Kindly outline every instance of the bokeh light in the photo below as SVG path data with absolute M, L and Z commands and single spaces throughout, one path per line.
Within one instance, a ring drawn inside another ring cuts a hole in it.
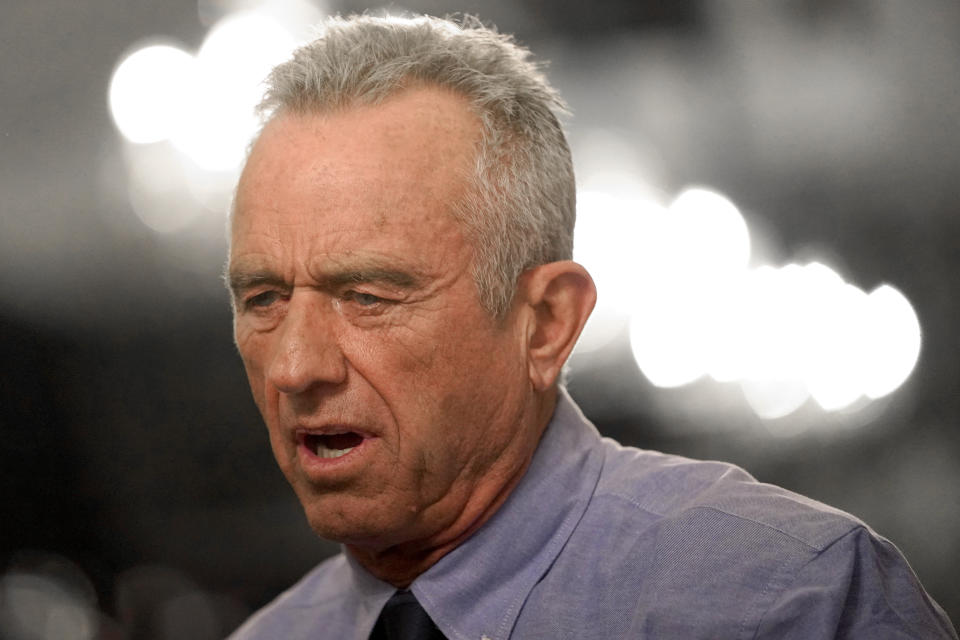
M 134 147 L 126 149 L 129 203 L 134 213 L 152 231 L 167 234 L 189 229 L 205 211 L 226 212 L 233 185 L 247 149 L 260 124 L 254 109 L 263 96 L 264 80 L 272 67 L 289 57 L 299 42 L 309 35 L 308 26 L 320 19 L 322 9 L 317 5 L 297 0 L 285 0 L 228 13 L 213 24 L 195 55 L 170 45 L 149 45 L 134 51 L 119 64 L 110 83 L 109 106 L 118 130 Z
M 17 638 L 36 638 L 42 640 L 88 640 L 94 637 L 96 626 L 96 613 L 56 582 L 46 577 L 30 574 L 7 574 L 0 581 L 0 592 L 2 592 L 4 613 L 0 627 L 4 632 L 4 637 Z
M 652 255 L 650 242 L 657 235 L 656 228 L 663 214 L 663 208 L 644 197 L 639 189 L 623 190 L 616 195 L 598 191 L 586 190 L 578 193 L 578 214 L 575 232 L 574 258 L 588 269 L 595 281 L 598 291 L 598 302 L 577 345 L 578 354 L 594 351 L 609 343 L 626 329 L 629 318 L 638 307 L 637 292 L 648 288 L 641 280 L 650 274 Z
M 822 408 L 829 410 L 839 410 L 851 405 L 860 397 L 863 380 L 864 353 L 862 348 L 863 310 L 866 294 L 855 286 L 845 283 L 839 283 L 816 292 L 818 296 L 813 301 L 812 330 L 804 341 L 810 343 L 810 354 L 805 363 L 804 378 L 812 396 Z
M 803 406 L 810 396 L 809 392 L 803 382 L 796 379 L 745 379 L 740 382 L 740 387 L 747 402 L 756 415 L 762 418 L 771 420 L 788 416 Z
M 169 140 L 203 171 L 226 171 L 235 169 L 243 159 L 246 147 L 259 125 L 254 110 L 263 93 L 263 81 L 271 68 L 289 56 L 298 43 L 292 33 L 267 12 L 245 11 L 228 15 L 213 26 L 195 57 L 180 49 L 165 45 L 155 45 L 142 48 L 129 55 L 114 72 L 109 94 L 110 109 L 119 130 L 131 142 L 142 143 Z
M 108 98 L 111 113 L 118 129 L 130 141 L 136 143 L 151 143 L 168 139 L 181 125 L 184 114 L 187 85 L 193 74 L 194 57 L 179 48 L 168 45 L 152 45 L 138 49 L 127 56 L 115 69 L 110 83 Z
M 263 93 L 263 81 L 272 67 L 289 56 L 297 44 L 292 34 L 270 15 L 255 10 L 228 15 L 210 30 L 196 57 L 195 71 L 190 78 L 189 91 L 190 117 L 183 120 L 183 126 L 172 135 L 171 142 L 201 168 L 212 171 L 234 170 L 243 159 L 246 147 L 259 125 L 254 110 Z
M 178 155 L 170 145 L 163 144 L 137 150 L 127 154 L 127 166 L 128 172 L 127 193 L 131 208 L 139 220 L 148 228 L 159 233 L 173 233 L 185 229 L 197 219 L 203 209 L 190 196 L 187 186 L 189 172 L 183 165 Z
M 631 348 L 640 370 L 655 386 L 674 387 L 690 383 L 709 373 L 713 361 L 720 356 L 714 345 L 723 344 L 716 328 L 730 324 L 726 318 L 735 286 L 749 262 L 750 244 L 746 224 L 737 208 L 722 195 L 702 188 L 690 188 L 681 193 L 650 230 L 651 234 L 643 244 L 649 259 L 646 267 L 648 274 L 638 295 L 638 313 L 633 315 L 630 327 Z
M 682 192 L 670 206 L 670 221 L 674 241 L 668 256 L 676 263 L 676 267 L 689 269 L 697 277 L 729 277 L 745 269 L 750 259 L 750 239 L 746 223 L 737 207 L 727 198 L 716 192 L 702 188 L 691 188 Z
M 705 188 L 687 188 L 665 209 L 639 193 L 622 190 L 622 182 L 615 194 L 586 189 L 580 193 L 575 258 L 589 269 L 598 286 L 598 306 L 578 345 L 578 353 L 593 351 L 619 336 L 628 326 L 630 347 L 638 368 L 655 387 L 680 387 L 708 376 L 718 383 L 736 383 L 756 416 L 771 420 L 791 415 L 812 398 L 824 411 L 839 411 L 890 393 L 906 380 L 916 363 L 920 348 L 920 325 L 907 297 L 887 284 L 868 295 L 827 265 L 816 261 L 779 267 L 760 265 L 750 268 L 751 242 L 748 225 L 737 207 L 726 196 Z
M 865 358 L 863 393 L 870 398 L 880 398 L 894 391 L 907 379 L 915 367 L 921 349 L 921 329 L 916 313 L 907 299 L 901 292 L 889 285 L 881 285 L 868 295 L 864 330 L 867 341 L 864 348 Z
M 13 552 L 10 569 L 0 577 L 0 638 L 35 638 L 39 640 L 88 640 L 96 637 L 100 623 L 95 590 L 86 575 L 73 563 L 64 557 L 46 552 Z

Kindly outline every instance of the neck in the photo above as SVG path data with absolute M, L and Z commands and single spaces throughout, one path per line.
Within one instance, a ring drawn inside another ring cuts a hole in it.
M 365 545 L 346 543 L 345 548 L 366 570 L 379 579 L 401 589 L 407 588 L 420 575 L 425 572 L 448 553 L 457 547 L 485 524 L 501 507 L 526 473 L 541 437 L 552 416 L 556 403 L 557 392 L 555 388 L 539 396 L 525 430 L 527 434 L 526 453 L 520 458 L 522 463 L 513 467 L 491 468 L 485 478 L 491 481 L 475 488 L 463 502 L 463 506 L 453 522 L 436 531 L 409 541 L 383 548 L 378 548 Z M 496 462 L 502 463 L 506 456 Z

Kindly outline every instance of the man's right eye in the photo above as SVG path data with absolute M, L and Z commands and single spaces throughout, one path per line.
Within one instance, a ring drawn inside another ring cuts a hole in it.
M 270 290 L 272 291 L 265 291 L 247 298 L 244 305 L 247 309 L 264 309 L 269 307 L 279 300 L 282 296 L 279 292 Z

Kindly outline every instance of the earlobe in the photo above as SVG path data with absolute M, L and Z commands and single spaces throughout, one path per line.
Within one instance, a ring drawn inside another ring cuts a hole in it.
M 588 272 L 580 265 L 571 261 L 559 261 L 538 266 L 524 273 L 521 280 L 526 302 L 533 312 L 528 332 L 528 369 L 532 386 L 539 391 L 545 391 L 552 387 L 571 352 L 596 302 L 596 288 Z

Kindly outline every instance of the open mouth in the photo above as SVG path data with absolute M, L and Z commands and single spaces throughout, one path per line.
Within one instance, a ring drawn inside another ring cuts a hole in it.
M 317 457 L 327 459 L 340 457 L 348 453 L 355 447 L 362 443 L 364 439 L 361 435 L 352 432 L 333 434 L 304 434 L 303 442 L 305 447 Z

